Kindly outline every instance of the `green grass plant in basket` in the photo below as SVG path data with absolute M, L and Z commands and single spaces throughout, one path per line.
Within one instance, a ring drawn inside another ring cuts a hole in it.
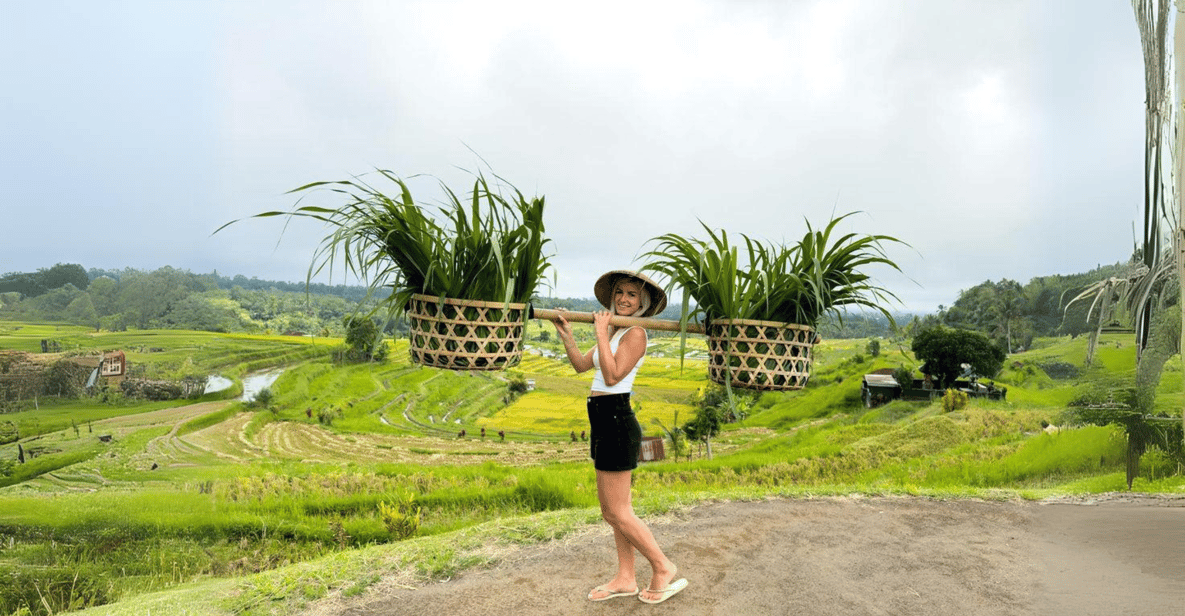
M 667 277 L 670 286 L 683 288 L 682 321 L 699 320 L 707 327 L 710 354 L 709 377 L 715 382 L 752 389 L 784 390 L 801 388 L 808 380 L 816 327 L 821 317 L 830 312 L 842 321 L 843 310 L 855 307 L 873 308 L 893 320 L 883 304 L 897 296 L 880 286 L 864 271 L 869 266 L 882 265 L 901 270 L 884 252 L 884 243 L 904 243 L 888 235 L 861 235 L 837 232 L 837 227 L 850 213 L 833 219 L 818 231 L 807 222 L 807 233 L 795 244 L 774 244 L 755 240 L 741 233 L 742 244 L 731 244 L 727 232 L 703 225 L 709 240 L 668 233 L 649 240 L 653 248 L 643 255 L 643 269 Z
M 406 182 L 388 170 L 377 170 L 366 177 L 309 183 L 289 192 L 302 195 L 293 210 L 259 213 L 255 218 L 280 216 L 312 218 L 328 224 L 332 231 L 322 241 L 310 264 L 308 278 L 339 266 L 366 283 L 369 299 L 376 300 L 373 312 L 385 311 L 388 316 L 408 315 L 413 360 L 424 365 L 463 370 L 500 369 L 516 365 L 521 357 L 521 340 L 529 303 L 551 267 L 544 234 L 544 197 L 528 198 L 498 176 L 495 184 L 477 172 L 471 191 L 459 194 L 440 182 L 446 199 L 432 210 L 415 201 Z M 312 192 L 328 191 L 345 203 L 335 208 L 301 204 Z

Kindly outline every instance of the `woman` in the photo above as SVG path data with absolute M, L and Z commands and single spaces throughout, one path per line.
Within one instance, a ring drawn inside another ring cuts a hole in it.
M 608 324 L 612 315 L 649 317 L 662 311 L 666 303 L 665 294 L 657 284 L 642 274 L 625 270 L 614 270 L 600 277 L 593 288 L 596 298 L 607 310 L 594 312 L 595 346 L 586 353 L 581 352 L 574 341 L 571 326 L 561 315 L 554 322 L 569 359 L 578 374 L 591 369 L 596 370 L 587 405 L 591 427 L 590 450 L 596 472 L 597 491 L 603 517 L 613 529 L 618 561 L 617 574 L 611 581 L 593 589 L 588 596 L 592 602 L 637 595 L 645 603 L 660 603 L 687 587 L 687 579 L 675 580 L 677 568 L 662 552 L 650 530 L 634 513 L 631 501 L 632 470 L 637 467 L 640 449 L 641 429 L 629 403 L 632 384 L 645 355 L 647 336 L 644 327 L 631 327 L 619 330 Z M 635 549 L 648 560 L 652 568 L 650 585 L 640 593 L 635 574 Z

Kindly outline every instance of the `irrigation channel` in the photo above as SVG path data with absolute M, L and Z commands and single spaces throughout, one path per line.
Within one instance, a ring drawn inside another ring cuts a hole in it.
M 278 369 L 248 375 L 243 378 L 243 391 L 239 399 L 244 402 L 251 402 L 259 392 L 275 383 L 284 370 Z M 220 375 L 211 375 L 207 380 L 203 393 L 211 393 L 225 390 L 233 385 L 233 381 Z

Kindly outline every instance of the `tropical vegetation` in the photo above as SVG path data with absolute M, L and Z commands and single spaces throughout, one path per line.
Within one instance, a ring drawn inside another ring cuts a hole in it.
M 969 365 L 976 375 L 994 379 L 1002 367 L 1007 354 L 984 335 L 977 332 L 935 326 L 925 329 L 913 337 L 911 350 L 915 357 L 924 364 L 919 368 L 923 373 L 933 376 L 939 389 L 945 389 L 953 386 L 955 381 L 963 372 L 963 364 Z
M 365 288 L 357 286 L 295 283 L 234 276 L 224 276 L 216 272 L 198 274 L 166 266 L 150 271 L 133 269 L 111 270 L 60 264 L 37 272 L 5 274 L 1 279 L 9 281 L 40 280 L 38 285 L 19 285 L 19 289 L 0 294 L 0 318 L 73 324 L 88 327 L 93 330 L 124 331 L 131 329 L 176 329 L 231 333 L 275 333 L 294 332 L 322 336 L 342 336 L 344 317 L 353 313 L 366 296 Z M 56 270 L 81 271 L 86 274 L 47 289 L 44 284 L 56 284 L 61 280 L 49 274 Z
M 800 241 L 791 245 L 763 242 L 741 234 L 746 255 L 742 261 L 738 245 L 731 244 L 726 231 L 712 229 L 702 223 L 709 240 L 669 233 L 651 239 L 652 249 L 644 254 L 642 270 L 659 273 L 683 291 L 684 319 L 699 318 L 707 323 L 717 319 L 741 319 L 792 323 L 814 327 L 825 314 L 842 317 L 842 310 L 852 308 L 870 308 L 893 320 L 885 304 L 897 297 L 876 283 L 864 270 L 870 266 L 881 265 L 899 269 L 884 251 L 884 243 L 902 243 L 887 235 L 840 234 L 836 228 L 854 212 L 832 219 L 823 229 L 815 230 L 807 220 L 807 231 Z
M 0 417 L 9 444 L 0 445 L 0 524 L 12 544 L 0 552 L 0 568 L 20 584 L 4 586 L 2 614 L 19 610 L 52 613 L 110 602 L 110 613 L 145 611 L 139 597 L 149 590 L 177 589 L 176 600 L 204 612 L 286 613 L 333 592 L 364 593 L 383 572 L 400 571 L 422 578 L 444 577 L 491 559 L 481 543 L 537 541 L 562 536 L 596 520 L 595 481 L 587 465 L 581 402 L 588 386 L 543 350 L 559 351 L 545 324 L 531 322 L 525 337 L 533 348 L 514 372 L 482 374 L 433 370 L 409 364 L 405 341 L 385 342 L 393 350 L 384 364 L 340 363 L 333 352 L 342 341 L 165 330 L 99 332 L 69 325 L 0 321 L 0 347 L 37 352 L 39 340 L 51 332 L 70 349 L 127 348 L 130 362 L 157 376 L 216 371 L 237 378 L 276 366 L 285 367 L 267 402 L 237 402 L 216 394 L 196 400 L 151 403 L 125 398 L 72 398 L 49 395 L 21 401 L 19 411 Z M 649 435 L 676 436 L 667 461 L 644 464 L 637 474 L 639 511 L 654 512 L 707 498 L 856 492 L 1041 496 L 1052 493 L 1123 490 L 1128 472 L 1122 421 L 1093 427 L 1091 418 L 1064 411 L 1099 407 L 1098 398 L 1119 398 L 1135 368 L 1134 345 L 1117 345 L 1123 334 L 1105 334 L 1094 365 L 1066 371 L 1064 365 L 1082 366 L 1086 340 L 1066 337 L 1037 340 L 1032 350 L 1013 355 L 996 379 L 1009 387 L 1008 402 L 971 400 L 965 406 L 899 402 L 868 410 L 860 401 L 860 375 L 878 369 L 919 366 L 920 360 L 898 341 L 832 340 L 818 344 L 812 384 L 800 392 L 747 393 L 742 414 L 729 416 L 720 387 L 707 384 L 704 359 L 688 359 L 691 369 L 679 371 L 677 340 L 657 337 L 636 386 L 639 416 Z M 1173 490 L 1184 484 L 1176 470 L 1181 453 L 1157 438 L 1147 439 L 1134 490 Z M 1157 408 L 1181 407 L 1181 371 L 1169 367 L 1155 387 Z M 206 589 L 202 598 L 183 590 L 195 583 Z M 1044 433 L 1043 424 L 1059 424 L 1061 432 Z M 703 340 L 688 343 L 702 354 Z
M 392 185 L 388 195 L 362 176 L 347 180 L 314 182 L 289 191 L 301 195 L 294 210 L 263 212 L 254 218 L 281 216 L 310 218 L 327 224 L 334 230 L 323 239 L 309 267 L 308 279 L 339 266 L 366 283 L 371 296 L 379 298 L 377 305 L 392 314 L 401 314 L 414 294 L 456 299 L 524 303 L 531 299 L 550 268 L 543 215 L 544 197 L 528 198 L 507 182 L 505 187 L 510 196 L 503 196 L 502 187 L 478 173 L 465 200 L 441 181 L 446 202 L 438 208 L 441 221 L 413 198 L 407 182 L 390 171 L 379 169 L 372 174 Z M 337 208 L 299 204 L 312 193 L 325 190 L 346 201 Z

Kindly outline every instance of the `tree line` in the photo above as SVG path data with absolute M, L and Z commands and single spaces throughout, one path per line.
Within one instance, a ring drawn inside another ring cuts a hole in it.
M 31 273 L 10 273 L 0 276 L 0 294 L 19 294 L 25 297 L 36 297 L 71 283 L 77 288 L 85 290 L 89 284 L 90 278 L 87 272 L 81 265 L 73 264 L 58 264 L 50 268 L 43 268 Z
M 367 300 L 364 286 L 293 283 L 211 273 L 198 274 L 166 266 L 153 271 L 126 268 L 121 270 L 87 269 L 77 264 L 59 264 L 30 273 L 10 273 L 0 276 L 0 315 L 31 320 L 60 321 L 117 331 L 129 328 L 167 328 L 225 332 L 297 332 L 318 335 L 343 336 L 345 317 L 357 313 L 359 305 Z M 905 338 L 933 324 L 981 332 L 1008 352 L 1030 347 L 1033 337 L 1081 334 L 1096 326 L 1098 315 L 1088 317 L 1089 303 L 1079 302 L 1065 309 L 1069 299 L 1091 284 L 1115 274 L 1121 266 L 1113 264 L 1080 274 L 1039 277 L 1024 285 L 1012 280 L 987 281 L 961 292 L 954 303 L 928 315 L 895 314 Z M 823 320 L 817 329 L 824 338 L 888 338 L 895 334 L 894 327 L 884 315 L 855 313 Z M 542 308 L 562 307 L 586 313 L 601 308 L 592 298 L 539 298 L 533 303 Z M 678 320 L 679 306 L 670 305 L 658 318 Z M 401 323 L 389 324 L 388 331 L 402 331 Z
M 949 306 L 939 305 L 936 313 L 915 320 L 906 327 L 908 335 L 935 325 L 943 325 L 954 329 L 975 331 L 985 335 L 1007 353 L 1022 351 L 1030 347 L 1035 337 L 1075 336 L 1092 331 L 1097 327 L 1100 316 L 1099 311 L 1091 311 L 1090 302 L 1070 302 L 1082 291 L 1097 282 L 1117 275 L 1123 270 L 1123 264 L 1113 264 L 1078 274 L 1037 277 L 1023 285 L 1013 280 L 986 281 L 959 293 L 959 297 Z
M 303 284 L 266 281 L 241 276 L 225 277 L 217 273 L 197 274 L 166 266 L 150 272 L 129 268 L 121 270 L 86 270 L 75 264 L 59 265 L 32 273 L 10 273 L 0 277 L 0 316 L 18 319 L 67 322 L 110 331 L 157 328 L 228 332 L 251 332 L 298 333 L 341 336 L 344 332 L 344 318 L 355 313 L 365 297 L 365 291 L 355 287 L 313 284 L 306 290 Z M 58 287 L 46 288 L 51 284 L 63 281 Z

